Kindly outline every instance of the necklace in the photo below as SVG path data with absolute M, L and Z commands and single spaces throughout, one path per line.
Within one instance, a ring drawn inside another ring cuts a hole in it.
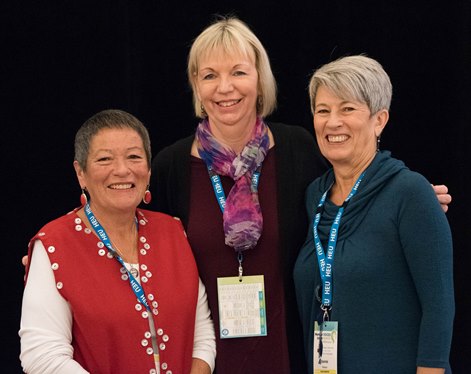
M 123 261 L 131 263 L 130 262 L 132 261 L 126 261 L 125 259 L 129 258 L 128 257 L 123 255 L 123 252 L 111 241 L 112 246 L 115 251 L 123 260 Z M 134 254 L 135 250 L 133 249 L 131 256 Z
M 133 261 L 126 261 L 126 259 L 133 259 L 134 255 L 137 251 L 137 250 L 136 246 L 138 233 L 137 232 L 137 221 L 135 226 L 134 224 L 131 229 L 132 231 L 130 236 L 132 245 L 130 246 L 129 247 L 126 243 L 126 248 L 131 248 L 131 252 L 129 254 L 129 258 L 128 256 L 124 256 L 123 252 L 122 252 L 111 238 L 109 235 L 109 240 L 113 249 L 117 252 L 122 259 L 126 262 L 130 263 Z
M 126 269 L 129 273 L 133 275 L 134 278 L 138 278 L 139 274 L 138 264 L 133 263 L 129 262 L 125 262 L 124 259 L 122 252 L 118 249 L 116 245 L 113 244 L 113 247 L 119 255 L 123 260 L 123 263 Z M 129 267 L 127 266 L 128 264 L 129 266 Z
M 112 247 L 113 247 L 119 256 L 123 259 L 123 263 L 126 269 L 134 278 L 138 278 L 139 277 L 139 273 L 138 264 L 133 263 L 124 261 L 124 257 L 123 254 L 116 245 L 112 242 Z M 129 266 L 129 267 L 127 266 L 128 264 Z
M 129 268 L 127 270 L 132 274 L 134 278 L 138 278 L 139 274 L 138 266 L 137 264 L 133 264 L 129 263 Z

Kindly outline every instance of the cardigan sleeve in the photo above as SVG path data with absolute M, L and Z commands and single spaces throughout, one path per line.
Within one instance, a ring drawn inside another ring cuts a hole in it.
M 171 158 L 171 154 L 167 147 L 161 151 L 154 157 L 152 162 L 151 185 L 151 190 L 153 195 L 151 208 L 157 211 L 172 215 L 170 211 L 169 202 L 169 193 L 168 186 Z
M 448 363 L 453 328 L 454 306 L 452 249 L 451 231 L 447 219 L 438 202 L 431 186 L 421 174 L 410 172 L 402 179 L 402 201 L 398 212 L 399 232 L 404 252 L 418 296 L 422 311 L 417 354 L 417 366 L 432 367 L 446 367 Z
M 161 150 L 154 158 L 152 163 L 151 184 L 151 190 L 153 194 L 153 202 L 150 208 L 173 216 L 179 217 L 182 221 L 185 228 L 187 224 L 190 193 L 190 188 L 189 184 L 190 178 L 190 153 L 194 135 L 181 139 L 169 146 Z
M 24 371 L 30 374 L 66 373 L 75 374 L 89 373 L 73 360 L 72 333 L 72 315 L 70 307 L 66 300 L 57 291 L 51 264 L 41 241 L 37 240 L 34 244 L 28 277 L 24 292 L 23 299 L 20 331 L 21 345 L 20 359 Z

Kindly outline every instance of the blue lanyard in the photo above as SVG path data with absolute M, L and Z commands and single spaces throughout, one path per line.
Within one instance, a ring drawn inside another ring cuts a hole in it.
M 213 188 L 214 192 L 222 213 L 224 213 L 226 202 L 226 197 L 221 181 L 220 176 L 213 171 L 211 166 L 207 166 L 207 168 Z M 252 176 L 251 184 L 251 188 L 252 192 L 257 192 L 261 168 L 261 164 L 254 172 Z M 240 281 L 242 280 L 243 270 L 242 264 L 243 260 L 243 255 L 241 249 L 237 253 L 237 260 L 239 264 L 238 271 Z
M 94 215 L 92 211 L 88 202 L 87 203 L 84 208 L 85 213 L 92 227 L 103 243 L 107 247 L 109 251 L 127 271 L 131 287 L 137 298 L 148 310 L 151 310 L 147 302 L 143 289 L 133 275 L 129 271 L 126 267 L 122 259 L 113 247 L 109 238 L 106 232 L 97 219 Z
M 328 316 L 327 311 L 331 308 L 332 302 L 332 279 L 334 255 L 337 242 L 339 227 L 342 215 L 349 201 L 356 193 L 361 181 L 364 176 L 365 172 L 363 172 L 358 179 L 343 204 L 339 209 L 330 230 L 329 236 L 327 253 L 325 253 L 319 237 L 317 228 L 320 221 L 327 194 L 333 184 L 324 192 L 319 202 L 313 225 L 314 240 L 322 284 L 322 296 L 321 307 L 324 311 L 324 317 Z
M 224 212 L 226 201 L 226 196 L 224 190 L 222 186 L 221 180 L 219 175 L 213 172 L 211 166 L 207 166 L 208 171 L 215 195 L 219 205 L 222 212 Z M 261 166 L 260 168 L 259 166 L 252 176 L 252 184 L 251 186 L 252 192 L 257 192 L 258 186 Z

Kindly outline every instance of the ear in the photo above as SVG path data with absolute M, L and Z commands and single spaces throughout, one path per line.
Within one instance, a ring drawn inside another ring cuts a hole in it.
M 86 187 L 85 174 L 83 170 L 79 164 L 78 161 L 74 160 L 73 164 L 76 174 L 81 189 L 83 189 Z
M 200 96 L 198 84 L 198 79 L 197 72 L 195 72 L 192 74 L 191 81 L 191 86 L 197 99 L 197 100 L 201 102 L 201 98 Z
M 375 129 L 375 133 L 376 137 L 379 137 L 383 131 L 389 119 L 389 114 L 388 110 L 384 109 L 382 110 L 381 110 L 375 114 L 376 122 Z
M 197 99 L 200 104 L 202 103 L 201 97 L 199 91 L 198 84 L 197 86 L 196 81 L 194 85 L 193 88 L 194 86 L 195 95 Z
M 151 169 L 149 169 L 148 174 L 148 178 L 147 185 L 150 185 L 151 171 Z

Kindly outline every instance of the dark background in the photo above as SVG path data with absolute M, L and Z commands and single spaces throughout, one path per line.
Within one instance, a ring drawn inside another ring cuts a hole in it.
M 18 335 L 24 270 L 19 260 L 25 254 L 28 241 L 44 223 L 63 214 L 79 204 L 80 190 L 73 171 L 73 138 L 78 127 L 95 112 L 109 108 L 119 108 L 132 112 L 150 128 L 154 154 L 164 146 L 193 132 L 197 122 L 193 115 L 190 90 L 186 80 L 186 57 L 192 40 L 218 14 L 233 13 L 247 22 L 267 49 L 279 87 L 279 108 L 269 119 L 303 126 L 313 131 L 306 87 L 312 70 L 333 59 L 349 54 L 365 53 L 381 62 L 392 79 L 394 90 L 390 121 L 383 136 L 382 149 L 389 149 L 412 169 L 421 172 L 433 183 L 448 185 L 453 196 L 453 202 L 447 215 L 454 235 L 456 315 L 451 361 L 455 373 L 468 373 L 471 365 L 469 246 L 465 234 L 470 232 L 468 187 L 469 179 L 471 108 L 471 1 L 430 2 L 426 1 L 325 1 L 309 0 L 293 2 L 267 1 L 233 2 L 229 5 L 220 1 L 169 2 L 157 1 L 19 1 L 2 0 L 0 4 L 0 103 L 2 167 L 2 229 L 3 247 L 2 316 L 1 351 L 0 372 L 20 373 Z

